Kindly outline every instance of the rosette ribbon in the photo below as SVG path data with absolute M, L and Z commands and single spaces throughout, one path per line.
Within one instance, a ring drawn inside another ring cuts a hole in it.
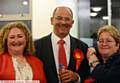
M 84 58 L 84 56 L 83 52 L 79 49 L 75 49 L 74 52 L 74 54 L 73 54 L 76 61 L 76 70 L 77 72 L 79 68 L 81 63 Z

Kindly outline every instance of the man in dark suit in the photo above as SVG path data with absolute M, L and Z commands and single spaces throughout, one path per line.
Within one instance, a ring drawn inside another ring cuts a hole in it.
M 72 10 L 69 7 L 61 6 L 59 7 L 58 7 L 54 10 L 53 15 L 51 18 L 51 23 L 53 26 L 53 32 L 49 35 L 40 39 L 35 41 L 35 45 L 36 53 L 37 57 L 43 61 L 45 73 L 46 73 L 47 83 L 83 83 L 83 80 L 87 77 L 89 76 L 89 66 L 86 58 L 86 54 L 88 46 L 83 42 L 78 39 L 77 39 L 73 37 L 69 34 L 71 28 L 74 22 L 73 18 L 73 14 Z M 66 56 L 67 60 L 67 68 L 65 69 L 61 72 L 59 72 L 58 52 L 58 41 L 61 40 L 61 39 L 65 41 L 64 47 L 65 47 Z M 77 55 L 78 55 L 78 58 L 74 56 Z M 78 67 L 78 68 L 76 67 L 77 65 Z M 78 61 L 79 63 L 76 62 Z

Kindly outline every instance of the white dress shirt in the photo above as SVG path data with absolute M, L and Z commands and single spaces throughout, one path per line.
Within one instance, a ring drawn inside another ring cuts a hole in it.
M 59 47 L 58 41 L 61 39 L 53 33 L 52 32 L 51 38 L 53 49 L 54 57 L 57 70 L 57 73 L 59 73 L 59 69 L 58 56 L 58 45 Z M 66 57 L 67 61 L 67 65 L 69 65 L 70 57 L 70 35 L 67 35 L 63 40 L 65 41 L 64 48 L 65 46 Z M 78 76 L 79 78 L 77 82 L 74 83 L 80 83 L 80 76 Z M 60 80 L 59 83 L 61 83 Z M 59 76 L 58 77 L 59 79 Z
M 55 62 L 56 63 L 57 73 L 59 73 L 59 69 L 58 56 L 58 46 L 59 46 L 58 42 L 60 39 L 61 38 L 57 37 L 53 32 L 51 38 L 52 42 L 53 50 Z M 70 55 L 70 36 L 69 35 L 67 36 L 63 39 L 65 41 L 64 48 L 65 46 L 66 57 L 67 61 L 67 65 L 69 65 Z

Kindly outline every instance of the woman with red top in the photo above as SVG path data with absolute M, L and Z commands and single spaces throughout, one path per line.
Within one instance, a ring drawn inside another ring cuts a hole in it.
M 30 32 L 27 26 L 22 22 L 11 22 L 13 23 L 9 23 L 2 28 L 0 39 L 0 80 L 30 80 L 39 81 L 41 83 L 46 83 L 46 78 L 44 73 L 43 66 L 42 62 L 34 56 L 32 55 L 34 51 L 33 46 L 32 37 Z

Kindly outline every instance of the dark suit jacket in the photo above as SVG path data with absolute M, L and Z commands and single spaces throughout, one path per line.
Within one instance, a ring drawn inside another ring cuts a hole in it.
M 96 82 L 94 83 L 120 83 L 120 53 L 116 53 L 118 54 L 115 54 L 111 57 L 110 58 L 106 63 L 97 65 L 92 74 L 93 74 L 93 76 L 96 80 Z
M 47 83 L 58 83 L 58 77 L 56 67 L 54 58 L 52 45 L 51 38 L 51 34 L 47 36 L 35 41 L 35 45 L 36 53 L 37 57 L 43 61 L 45 73 L 46 73 L 47 81 Z M 83 51 L 84 55 L 85 58 L 86 56 L 86 54 L 88 46 L 86 44 L 79 40 L 70 36 L 71 45 L 70 52 L 70 60 L 69 64 L 68 69 L 73 71 L 78 73 L 79 74 L 82 81 L 89 75 L 89 68 L 88 63 L 86 58 L 83 60 L 79 69 L 78 72 L 76 70 L 76 62 L 73 56 L 73 53 L 74 49 L 81 49 Z

